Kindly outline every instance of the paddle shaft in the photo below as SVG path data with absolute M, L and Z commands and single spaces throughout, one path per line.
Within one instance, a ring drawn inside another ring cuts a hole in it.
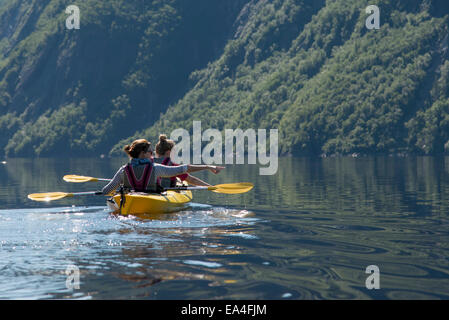
M 213 190 L 217 188 L 213 186 L 179 186 L 181 187 L 176 187 L 164 188 L 165 191 L 169 191 L 186 190 Z
M 86 195 L 103 195 L 103 192 L 101 191 L 90 191 L 88 192 L 84 192 L 70 193 L 71 195 L 76 196 L 81 195 L 79 196 Z
M 243 193 L 247 192 L 253 188 L 253 185 L 250 183 L 233 183 L 229 184 L 223 184 L 212 186 L 182 186 L 166 188 L 165 187 L 165 191 L 170 191 L 193 190 L 207 190 L 212 191 L 217 193 L 236 194 Z M 111 181 L 111 179 L 97 178 L 85 176 L 71 175 L 66 175 L 63 179 L 68 182 L 73 182 L 80 183 L 78 182 L 99 181 Z M 79 195 L 87 194 L 93 194 L 88 192 L 89 193 L 79 193 Z M 73 196 L 72 194 L 67 196 Z
M 215 189 L 211 186 L 212 187 L 204 186 L 179 186 L 181 187 L 176 187 L 164 188 L 165 191 L 169 191 L 186 190 L 211 190 Z M 95 181 L 110 181 L 113 179 L 109 179 L 95 178 Z

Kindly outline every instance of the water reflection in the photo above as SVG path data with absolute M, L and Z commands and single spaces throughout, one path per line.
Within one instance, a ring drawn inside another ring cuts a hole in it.
M 104 197 L 73 198 L 46 204 L 32 202 L 25 198 L 28 193 L 51 191 L 84 191 L 101 189 L 102 183 L 68 184 L 61 179 L 63 175 L 72 173 L 100 177 L 111 177 L 124 159 L 8 159 L 6 164 L 0 165 L 0 241 L 0 298 L 77 298 L 119 299 L 136 298 L 165 299 L 394 299 L 449 298 L 449 217 L 449 158 L 415 157 L 364 157 L 358 158 L 284 158 L 279 160 L 279 173 L 273 176 L 258 176 L 258 165 L 230 166 L 218 176 L 202 172 L 197 176 L 213 184 L 250 181 L 256 185 L 252 192 L 242 195 L 222 195 L 209 192 L 195 192 L 192 206 L 177 214 L 153 216 L 123 217 L 112 214 L 106 209 Z M 81 290 L 72 292 L 65 287 L 65 269 L 70 263 L 80 267 Z M 381 273 L 381 290 L 365 289 L 366 267 L 373 264 L 378 265 Z

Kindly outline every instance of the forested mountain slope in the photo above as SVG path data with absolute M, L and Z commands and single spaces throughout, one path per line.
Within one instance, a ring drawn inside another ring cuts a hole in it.
M 448 5 L 442 1 L 379 1 L 381 25 L 379 30 L 368 30 L 365 25 L 367 17 L 365 1 L 317 1 L 257 1 L 246 9 L 252 12 L 235 39 L 229 41 L 222 56 L 206 68 L 191 75 L 198 83 L 185 97 L 171 107 L 154 126 L 138 134 L 155 138 L 159 132 L 169 132 L 175 127 L 191 128 L 193 120 L 201 120 L 203 127 L 226 128 L 278 128 L 280 133 L 280 150 L 282 154 L 389 153 L 401 152 L 440 153 L 449 149 L 449 116 Z
M 93 151 L 107 153 L 118 140 L 135 133 L 137 128 L 144 128 L 152 124 L 168 106 L 182 97 L 189 88 L 188 77 L 192 71 L 204 67 L 220 55 L 230 34 L 230 30 L 245 1 L 197 0 L 193 1 L 173 0 L 142 1 L 138 0 L 96 0 L 74 1 L 50 0 L 5 0 L 6 4 L 0 7 L 0 149 L 10 156 L 89 154 Z M 80 11 L 80 30 L 67 30 L 65 21 L 69 16 L 65 11 L 70 4 L 76 4 Z
M 76 2 L 57 0 L 4 0 L 0 7 L 0 152 L 10 156 L 90 155 L 91 152 L 117 154 L 125 143 L 139 136 L 155 141 L 159 133 L 168 133 L 177 128 L 191 129 L 194 120 L 201 120 L 203 128 L 279 129 L 280 154 L 390 153 L 405 152 L 436 154 L 449 151 L 449 73 L 448 30 L 449 4 L 441 0 L 382 0 L 375 3 L 380 9 L 380 30 L 370 30 L 365 27 L 367 2 L 359 0 L 240 0 L 150 1 L 88 0 Z M 82 25 L 79 30 L 67 30 L 65 8 L 71 4 L 79 5 Z

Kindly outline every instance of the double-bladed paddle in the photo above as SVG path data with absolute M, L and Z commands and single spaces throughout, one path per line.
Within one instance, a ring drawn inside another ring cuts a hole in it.
M 168 190 L 207 190 L 212 191 L 217 193 L 228 194 L 238 194 L 245 193 L 251 190 L 255 186 L 251 183 L 231 183 L 229 184 L 221 184 L 213 186 L 182 186 L 165 189 Z M 68 193 L 60 192 L 37 193 L 28 195 L 28 198 L 35 201 L 50 201 L 62 199 L 67 197 L 71 197 L 85 195 L 103 195 L 102 191 L 91 191 L 87 192 Z M 62 178 L 68 182 L 75 182 L 77 183 L 93 181 L 110 181 L 110 179 L 97 178 L 84 176 L 71 175 L 67 175 Z
M 248 183 L 239 183 L 221 184 L 213 186 L 184 186 L 169 188 L 164 189 L 167 190 L 207 190 L 212 191 L 217 193 L 230 194 L 238 194 L 247 192 L 251 190 L 254 186 L 252 183 Z M 107 181 L 111 181 L 110 179 L 98 178 L 86 176 L 70 175 L 66 175 L 62 178 L 67 182 L 72 182 L 79 183 L 84 182 Z

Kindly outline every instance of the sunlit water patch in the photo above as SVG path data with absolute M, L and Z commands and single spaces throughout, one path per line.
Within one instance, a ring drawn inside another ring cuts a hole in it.
M 113 215 L 106 207 L 66 207 L 0 210 L 0 217 L 0 262 L 0 298 L 39 299 L 60 297 L 83 298 L 90 298 L 93 294 L 84 291 L 78 292 L 68 289 L 66 283 L 68 266 L 75 265 L 81 271 L 80 280 L 88 287 L 87 281 L 94 284 L 102 277 L 129 278 L 129 273 L 145 274 L 157 265 L 161 268 L 157 282 L 175 277 L 188 278 L 197 278 L 196 273 L 188 274 L 173 270 L 173 266 L 188 265 L 206 268 L 217 268 L 223 265 L 203 258 L 188 259 L 193 256 L 203 256 L 208 252 L 225 253 L 237 249 L 233 245 L 227 246 L 217 243 L 217 239 L 222 237 L 252 233 L 251 227 L 259 220 L 250 211 L 207 205 L 193 204 L 189 209 L 176 213 L 164 215 L 142 217 Z

